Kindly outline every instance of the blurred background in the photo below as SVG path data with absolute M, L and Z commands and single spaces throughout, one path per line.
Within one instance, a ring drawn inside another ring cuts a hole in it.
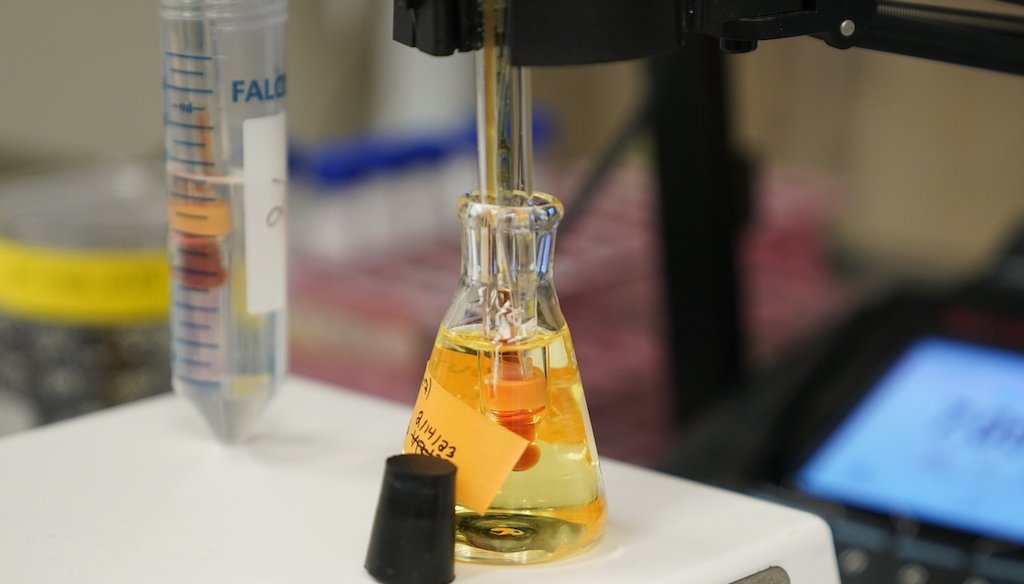
M 1024 79 L 857 49 L 839 52 L 809 38 L 764 42 L 756 53 L 726 57 L 732 139 L 753 169 L 750 213 L 737 240 L 746 374 L 753 377 L 884 290 L 909 284 L 927 289 L 955 286 L 982 273 L 1018 227 L 1024 210 L 1024 115 Z M 390 42 L 391 3 L 378 0 L 292 0 L 288 30 L 288 117 L 293 153 L 291 200 L 292 372 L 410 403 L 458 273 L 458 228 L 452 208 L 456 196 L 476 185 L 471 136 L 474 100 L 471 56 L 434 59 Z M 566 200 L 570 222 L 560 237 L 556 283 L 575 341 L 601 453 L 644 464 L 656 464 L 668 455 L 679 427 L 671 408 L 673 385 L 659 219 L 649 136 L 637 134 L 577 218 L 573 200 L 592 170 L 644 103 L 649 87 L 647 62 L 535 70 L 540 188 Z M 87 233 L 59 242 L 32 238 L 55 229 L 77 192 L 100 191 L 116 198 L 161 200 L 162 106 L 158 18 L 154 3 L 108 0 L 103 9 L 67 0 L 7 3 L 0 11 L 0 104 L 0 178 L 4 178 L 0 208 L 6 240 L 95 250 L 157 250 L 163 248 L 162 209 L 144 216 L 110 212 L 81 228 Z M 113 396 L 74 388 L 75 384 L 110 385 L 93 370 L 162 378 L 160 323 L 150 314 L 119 314 L 98 325 L 73 316 L 58 323 L 13 309 L 0 328 L 0 392 L 10 404 L 8 428 L 25 427 L 131 399 L 131 390 Z M 89 346 L 50 398 L 35 396 L 56 342 L 70 352 Z M 92 233 L 128 223 L 150 226 L 152 237 L 97 242 Z M 351 160 L 352 145 L 371 137 L 395 148 L 372 160 Z M 370 206 L 381 220 L 372 226 L 346 223 L 347 211 Z M 29 236 L 17 230 L 20 213 L 31 213 L 43 225 Z M 54 203 L 26 211 L 18 191 Z M 136 393 L 143 396 L 168 389 L 157 380 Z M 39 332 L 59 325 L 58 341 Z

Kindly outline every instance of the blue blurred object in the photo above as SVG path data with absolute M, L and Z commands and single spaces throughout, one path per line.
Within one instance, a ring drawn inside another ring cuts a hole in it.
M 289 148 L 289 165 L 293 178 L 310 183 L 323 193 L 340 192 L 339 188 L 351 185 L 378 173 L 395 173 L 419 165 L 438 165 L 451 157 L 476 152 L 476 121 L 473 117 L 465 124 L 451 131 L 431 134 L 400 135 L 366 134 L 348 138 L 331 140 L 308 146 L 291 144 Z M 550 108 L 536 107 L 534 111 L 534 147 L 542 148 L 552 143 L 557 133 L 555 118 Z

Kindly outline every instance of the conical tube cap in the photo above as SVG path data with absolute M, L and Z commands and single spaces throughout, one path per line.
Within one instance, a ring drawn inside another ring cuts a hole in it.
M 365 564 L 367 571 L 377 580 L 385 584 L 446 584 L 454 579 L 454 551 L 455 537 L 454 496 L 456 468 L 452 463 L 428 456 L 415 454 L 391 456 L 387 462 Z

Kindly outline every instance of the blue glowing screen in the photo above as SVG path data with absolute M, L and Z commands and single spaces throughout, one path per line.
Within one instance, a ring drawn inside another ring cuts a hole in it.
M 1024 354 L 935 337 L 925 337 L 911 345 L 796 474 L 797 487 L 812 495 L 880 512 L 895 514 L 979 535 L 1024 543 Z

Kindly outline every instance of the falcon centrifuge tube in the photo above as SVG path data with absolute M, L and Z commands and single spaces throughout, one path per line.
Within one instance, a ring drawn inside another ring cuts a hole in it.
M 161 0 L 167 179 L 169 210 L 169 249 L 172 271 L 171 329 L 173 337 L 173 389 L 196 405 L 218 438 L 230 442 L 242 437 L 259 411 L 280 387 L 286 367 L 285 320 L 286 295 L 285 232 L 286 161 L 285 108 L 286 81 L 284 56 L 287 0 Z

